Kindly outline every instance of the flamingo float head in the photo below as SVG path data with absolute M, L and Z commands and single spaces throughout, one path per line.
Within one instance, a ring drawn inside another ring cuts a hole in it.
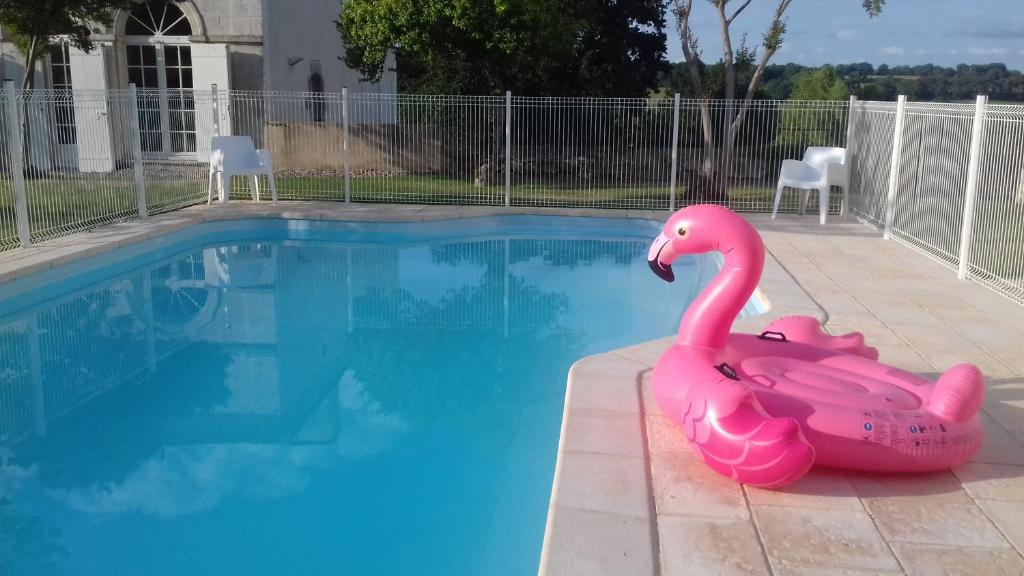
M 665 224 L 660 235 L 655 239 L 649 251 L 648 260 L 651 270 L 660 278 L 668 282 L 674 281 L 674 274 L 671 265 L 679 256 L 699 254 L 718 250 L 727 256 L 736 249 L 745 247 L 763 253 L 763 245 L 756 231 L 747 221 L 726 207 L 709 204 L 703 204 L 686 207 L 674 213 Z

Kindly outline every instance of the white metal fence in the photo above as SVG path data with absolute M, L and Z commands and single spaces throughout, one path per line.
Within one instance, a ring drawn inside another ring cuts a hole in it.
M 1024 105 L 990 105 L 982 95 L 975 104 L 910 103 L 901 97 L 898 103 L 854 102 L 851 117 L 851 210 L 888 237 L 905 243 L 957 271 L 960 277 L 974 279 L 1017 301 L 1024 303 Z
M 8 85 L 0 98 L 0 250 L 97 226 L 202 202 L 206 196 L 210 137 L 215 134 L 246 135 L 271 152 L 281 198 L 349 201 L 667 209 L 698 202 L 719 202 L 744 212 L 769 212 L 781 160 L 800 157 L 807 146 L 847 146 L 850 151 L 850 211 L 892 238 L 909 245 L 1019 301 L 1024 301 L 1024 106 L 916 103 L 785 101 L 754 101 L 738 131 L 729 136 L 728 121 L 741 110 L 741 102 L 682 100 L 664 95 L 645 99 L 439 96 L 218 91 L 19 91 Z M 796 193 L 785 191 L 781 210 L 796 211 Z M 248 197 L 248 184 L 232 186 L 233 197 Z M 833 193 L 830 210 L 838 213 L 841 195 Z
M 271 151 L 281 198 L 355 201 L 666 209 L 696 202 L 721 202 L 743 211 L 769 210 L 778 166 L 784 158 L 799 157 L 808 145 L 842 145 L 846 137 L 847 102 L 754 101 L 729 153 L 721 151 L 728 115 L 737 109 L 737 103 L 687 101 L 665 96 L 646 99 L 435 96 L 413 95 L 206 91 L 19 91 L 9 84 L 0 97 L 0 249 L 52 238 L 98 225 L 195 204 L 207 196 L 209 141 L 214 134 L 251 136 L 257 145 Z M 705 156 L 704 114 L 716 153 Z M 247 182 L 231 187 L 234 198 L 249 196 Z M 796 196 L 787 194 L 783 210 L 796 210 Z

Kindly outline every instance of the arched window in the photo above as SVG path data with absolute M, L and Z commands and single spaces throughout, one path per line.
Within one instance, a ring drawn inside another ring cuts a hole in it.
M 191 26 L 187 18 L 180 8 L 168 2 L 145 2 L 137 5 L 132 9 L 126 22 L 124 34 L 128 36 L 188 36 L 192 34 Z
M 195 152 L 196 144 L 192 57 L 189 37 L 192 33 L 191 24 L 181 8 L 165 0 L 150 0 L 132 7 L 124 26 L 124 32 L 128 81 L 140 89 L 139 102 L 140 127 L 143 151 L 147 153 L 176 155 Z

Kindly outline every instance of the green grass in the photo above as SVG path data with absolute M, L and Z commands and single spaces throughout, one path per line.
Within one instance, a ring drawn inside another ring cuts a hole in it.
M 38 179 L 28 180 L 29 214 L 34 242 L 54 237 L 68 231 L 96 226 L 121 218 L 132 218 L 137 214 L 134 181 L 83 179 L 69 181 Z M 357 202 L 500 205 L 504 203 L 504 186 L 476 186 L 464 180 L 433 176 L 394 176 L 390 177 L 356 177 L 351 180 L 352 199 Z M 986 275 L 1019 283 L 1024 274 L 1024 228 L 1024 204 L 979 205 L 971 264 Z M 511 189 L 512 205 L 666 209 L 669 197 L 668 187 L 648 186 L 641 188 L 611 187 L 566 187 L 516 184 Z M 184 180 L 148 180 L 146 189 L 148 210 L 155 213 L 202 201 L 206 195 L 206 181 Z M 291 176 L 277 178 L 281 199 L 344 201 L 344 179 L 340 176 Z M 734 187 L 729 194 L 729 203 L 734 209 L 751 212 L 770 212 L 774 191 L 771 187 Z M 0 181 L 0 250 L 14 248 L 17 244 L 11 181 Z M 232 198 L 248 199 L 250 195 L 247 180 L 235 179 Z M 678 191 L 678 203 L 685 199 L 685 188 Z
M 131 218 L 137 213 L 134 181 L 62 180 L 35 179 L 28 181 L 29 215 L 34 241 L 57 236 L 64 230 L 85 228 L 120 218 Z M 437 204 L 470 204 L 499 205 L 504 203 L 504 186 L 476 186 L 464 180 L 433 176 L 399 176 L 395 177 L 358 177 L 351 180 L 352 200 L 359 202 L 383 202 Z M 667 207 L 669 192 L 667 187 L 647 186 L 640 188 L 612 187 L 566 187 L 516 184 L 511 189 L 512 205 L 567 206 L 575 207 L 661 209 Z M 147 204 L 151 213 L 200 201 L 206 196 L 206 182 L 191 180 L 153 180 L 146 184 Z M 340 176 L 291 176 L 276 179 L 281 199 L 327 200 L 344 200 L 344 179 Z M 0 181 L 0 249 L 17 245 L 11 181 Z M 765 187 L 734 188 L 730 193 L 730 203 L 735 208 L 750 211 L 770 210 L 773 190 Z M 235 179 L 231 198 L 246 199 L 250 196 L 247 180 Z M 677 195 L 680 200 L 686 195 L 682 188 Z

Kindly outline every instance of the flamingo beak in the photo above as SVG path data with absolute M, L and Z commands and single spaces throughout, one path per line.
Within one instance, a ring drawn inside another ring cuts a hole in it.
M 656 276 L 667 282 L 674 282 L 674 273 L 671 267 L 672 263 L 678 255 L 672 248 L 672 238 L 669 237 L 662 233 L 654 241 L 649 250 L 648 259 L 649 266 Z

